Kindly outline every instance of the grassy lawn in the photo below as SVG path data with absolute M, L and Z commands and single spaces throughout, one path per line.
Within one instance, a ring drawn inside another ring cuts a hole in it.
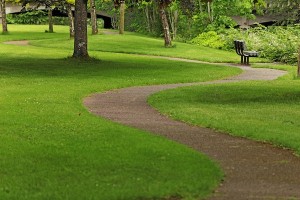
M 0 35 L 0 41 L 30 39 L 35 46 L 17 46 L 0 44 L 0 195 L 0 199 L 98 199 L 109 200 L 158 199 L 171 196 L 180 196 L 186 199 L 196 199 L 209 195 L 219 183 L 223 176 L 218 166 L 203 155 L 184 146 L 154 135 L 110 122 L 92 115 L 82 106 L 82 99 L 89 94 L 128 86 L 169 83 L 204 81 L 222 78 L 240 73 L 238 69 L 202 64 L 185 63 L 176 61 L 170 61 L 126 54 L 109 53 L 115 50 L 113 40 L 102 39 L 107 43 L 112 42 L 101 52 L 93 42 L 100 40 L 102 35 L 90 38 L 91 48 L 95 50 L 90 52 L 92 56 L 99 59 L 87 62 L 83 62 L 65 58 L 72 54 L 71 42 L 68 38 L 67 27 L 55 27 L 56 34 L 43 33 L 47 26 L 15 26 L 9 25 L 10 35 Z M 141 37 L 134 35 L 122 44 L 132 52 L 130 40 Z M 140 49 L 147 49 L 148 42 L 143 48 L 142 44 Z M 177 53 L 186 56 L 178 48 Z M 163 41 L 154 39 L 157 43 Z
M 94 51 L 111 52 L 133 54 L 140 54 L 164 56 L 186 58 L 210 62 L 226 62 L 230 63 L 234 62 L 236 63 L 240 62 L 240 59 L 235 52 L 229 52 L 193 45 L 178 42 L 174 42 L 176 48 L 163 48 L 163 39 L 152 38 L 134 33 L 126 33 L 125 35 L 105 34 L 89 37 L 89 51 Z M 21 32 L 25 32 L 29 30 L 33 33 L 28 38 L 34 40 L 29 43 L 35 46 L 59 49 L 68 49 L 71 51 L 73 48 L 73 41 L 68 38 L 68 29 L 65 27 L 55 26 L 55 34 L 39 34 L 48 28 L 41 25 L 39 29 L 33 28 L 30 26 L 25 26 L 25 30 Z M 10 25 L 9 28 L 12 34 L 1 40 L 15 40 L 20 38 L 19 25 Z M 266 60 L 259 58 L 252 58 L 250 62 L 266 62 Z M 45 38 L 49 38 L 46 41 Z
M 247 137 L 256 140 L 270 142 L 276 145 L 294 149 L 296 153 L 300 155 L 300 80 L 295 78 L 296 74 L 296 67 L 292 66 L 264 64 L 263 67 L 284 69 L 290 72 L 289 75 L 283 77 L 275 81 L 251 81 L 240 83 L 225 84 L 189 87 L 166 91 L 153 95 L 149 101 L 152 105 L 173 118 L 178 120 L 182 120 L 188 123 L 220 130 L 238 136 Z M 255 67 L 262 67 L 256 64 Z

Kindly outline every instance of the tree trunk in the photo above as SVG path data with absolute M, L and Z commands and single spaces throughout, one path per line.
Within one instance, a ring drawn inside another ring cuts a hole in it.
M 94 35 L 98 34 L 97 16 L 96 13 L 95 0 L 90 0 L 90 9 L 91 17 L 92 31 L 92 35 Z
M 74 48 L 73 57 L 76 58 L 87 58 L 89 57 L 87 47 L 87 1 L 89 0 L 75 0 L 75 21 L 74 19 L 75 25 L 74 23 L 75 31 Z
M 122 0 L 120 2 L 120 14 L 119 29 L 119 34 L 124 34 L 124 30 L 125 16 L 125 2 L 126 1 Z
M 162 3 L 160 3 L 159 6 L 159 11 L 162 23 L 164 33 L 165 47 L 171 47 L 172 45 L 170 33 L 169 26 L 165 10 L 164 4 Z
M 52 12 L 52 8 L 50 7 L 48 7 L 48 15 L 49 29 L 49 33 L 53 33 L 54 32 L 53 29 L 53 23 Z
M 178 13 L 178 11 L 176 10 L 172 11 L 171 9 L 168 14 L 169 18 L 170 25 L 171 27 L 172 35 L 172 39 L 174 40 L 176 39 L 177 29 Z
M 297 48 L 299 48 L 298 51 L 298 70 L 297 75 L 300 79 L 300 47 Z
M 8 31 L 6 17 L 6 7 L 5 0 L 1 0 L 0 7 L 2 18 L 2 33 L 7 33 Z
M 145 9 L 144 9 L 146 17 L 147 27 L 148 32 L 151 33 L 150 21 L 149 12 L 148 5 L 146 5 Z
M 66 6 L 69 20 L 69 24 L 70 38 L 73 38 L 75 34 L 74 27 L 74 19 L 72 11 L 71 4 L 67 3 L 67 4 Z

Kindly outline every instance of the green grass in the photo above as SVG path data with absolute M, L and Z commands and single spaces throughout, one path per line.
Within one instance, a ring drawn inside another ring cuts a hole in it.
M 150 98 L 149 102 L 163 113 L 168 115 L 177 120 L 181 120 L 191 124 L 207 127 L 223 131 L 238 136 L 247 137 L 256 140 L 269 142 L 279 146 L 293 149 L 298 154 L 300 154 L 300 79 L 292 79 L 295 77 L 296 67 L 280 65 L 269 65 L 269 68 L 273 68 L 284 69 L 288 71 L 292 71 L 292 73 L 276 81 L 251 81 L 239 83 L 199 86 L 195 86 L 165 91 L 154 95 Z
M 170 196 L 180 196 L 186 199 L 197 199 L 209 195 L 216 187 L 223 176 L 218 166 L 203 155 L 182 145 L 169 141 L 164 138 L 108 121 L 90 114 L 82 104 L 83 98 L 92 93 L 130 86 L 169 83 L 204 81 L 222 78 L 240 73 L 238 69 L 217 66 L 205 64 L 198 64 L 170 61 L 126 54 L 108 53 L 114 49 L 114 45 L 107 45 L 107 52 L 91 51 L 92 56 L 99 59 L 85 62 L 65 58 L 72 53 L 66 27 L 55 27 L 56 32 L 63 31 L 55 34 L 44 33 L 45 26 L 10 26 L 10 35 L 0 35 L 0 41 L 27 39 L 33 40 L 40 39 L 35 46 L 17 46 L 0 44 L 0 171 L 0 199 L 101 199 L 105 200 L 124 199 L 158 199 Z M 61 48 L 50 48 L 50 44 Z
M 152 38 L 137 34 L 128 32 L 124 35 L 113 34 L 111 35 L 106 35 L 102 34 L 95 36 L 89 37 L 89 51 L 96 51 L 135 54 L 139 54 L 163 56 L 186 58 L 210 62 L 226 62 L 230 63 L 232 62 L 239 63 L 240 59 L 235 52 L 229 52 L 188 44 L 178 42 L 174 42 L 174 48 L 164 48 L 163 43 L 164 45 L 163 39 L 159 38 Z M 67 27 L 55 26 L 55 34 L 40 34 L 48 28 L 45 26 L 39 26 L 39 28 L 28 25 L 25 31 L 20 31 L 19 25 L 10 25 L 8 30 L 11 30 L 11 34 L 4 37 L 0 41 L 7 40 L 15 40 L 22 37 L 18 36 L 28 30 L 29 30 L 33 33 L 28 38 L 34 40 L 30 42 L 30 44 L 36 46 L 48 48 L 63 49 L 68 49 L 71 51 L 73 48 L 73 40 L 68 39 Z M 252 58 L 250 62 L 266 62 L 266 59 L 256 58 Z

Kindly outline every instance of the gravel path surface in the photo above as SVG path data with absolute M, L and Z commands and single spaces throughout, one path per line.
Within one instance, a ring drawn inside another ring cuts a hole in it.
M 152 94 L 162 90 L 191 85 L 202 84 L 215 84 L 233 82 L 245 80 L 272 80 L 286 73 L 282 71 L 269 69 L 258 69 L 242 66 L 238 66 L 245 71 L 240 75 L 224 80 L 201 83 L 174 84 L 139 87 L 134 87 L 110 91 L 105 93 L 94 94 L 84 100 L 84 104 L 92 113 L 123 124 L 152 132 L 152 133 L 162 135 L 170 139 L 186 145 L 204 153 L 219 163 L 225 172 L 225 180 L 215 192 L 210 199 L 240 200 L 245 199 L 300 199 L 300 159 L 294 155 L 292 151 L 278 148 L 268 144 L 231 136 L 205 128 L 191 126 L 181 122 L 175 121 L 159 113 L 147 104 L 147 97 Z M 183 61 L 189 62 L 189 60 L 179 59 Z
M 248 67 L 238 66 L 245 71 L 240 75 L 224 80 L 201 83 L 174 84 L 126 88 L 93 95 L 84 100 L 84 105 L 93 113 L 102 117 L 127 125 L 152 132 L 152 133 L 162 135 L 170 139 L 191 147 L 206 154 L 220 163 L 226 175 L 225 180 L 215 192 L 210 199 L 240 200 L 245 199 L 300 199 L 300 158 L 295 156 L 292 151 L 278 148 L 268 144 L 231 136 L 205 128 L 191 126 L 181 122 L 175 121 L 159 113 L 147 104 L 147 99 L 149 95 L 164 90 L 179 87 L 200 84 L 216 84 L 240 81 L 245 80 L 272 80 L 286 73 L 282 71 L 269 69 L 257 69 Z M 28 41 L 15 41 L 5 42 L 5 44 L 10 44 L 24 46 L 28 45 Z M 186 62 L 203 63 L 203 62 L 191 60 L 174 58 L 160 57 L 171 60 L 178 60 Z
M 11 41 L 3 42 L 3 44 L 15 45 L 20 46 L 28 46 L 29 45 L 29 41 L 27 40 L 22 40 L 18 41 Z

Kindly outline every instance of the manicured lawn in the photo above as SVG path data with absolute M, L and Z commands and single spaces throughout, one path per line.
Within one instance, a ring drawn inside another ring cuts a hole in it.
M 57 34 L 42 33 L 46 26 L 27 26 L 26 30 L 21 26 L 9 26 L 11 33 L 7 35 L 0 35 L 0 40 L 41 39 L 33 43 L 38 46 L 17 46 L 0 44 L 0 184 L 0 199 L 101 199 L 105 200 L 124 199 L 157 199 L 170 196 L 181 196 L 185 199 L 198 199 L 208 195 L 216 188 L 223 176 L 218 166 L 203 155 L 184 146 L 154 135 L 108 121 L 90 114 L 82 104 L 83 97 L 95 92 L 102 92 L 117 88 L 139 85 L 186 82 L 204 81 L 218 79 L 240 73 L 238 69 L 217 66 L 205 64 L 196 64 L 156 59 L 132 55 L 108 53 L 114 49 L 114 44 L 107 45 L 107 52 L 91 51 L 92 56 L 99 59 L 85 62 L 65 58 L 72 53 L 66 27 L 56 27 Z
M 151 104 L 162 112 L 170 116 L 175 119 L 184 121 L 191 124 L 217 129 L 229 133 L 233 135 L 251 138 L 255 140 L 266 141 L 280 146 L 294 149 L 300 155 L 300 79 L 294 79 L 296 70 L 296 66 L 273 65 L 269 64 L 268 68 L 274 68 L 283 69 L 293 72 L 277 81 L 251 81 L 239 83 L 199 86 L 189 87 L 166 91 L 153 95 L 149 100 Z M 254 65 L 258 68 L 262 65 Z
M 121 53 L 138 54 L 154 55 L 176 57 L 193 59 L 211 62 L 226 62 L 230 63 L 232 62 L 239 63 L 240 59 L 235 52 L 229 52 L 192 45 L 178 42 L 174 42 L 175 48 L 169 48 L 167 49 L 163 47 L 163 40 L 159 38 L 152 38 L 138 34 L 132 33 L 126 33 L 125 35 L 111 34 L 93 36 L 89 38 L 89 50 L 92 51 L 115 52 Z M 68 27 L 55 26 L 56 34 L 39 34 L 48 28 L 45 26 L 28 26 L 25 26 L 26 30 L 30 30 L 33 34 L 28 38 L 35 40 L 30 42 L 31 45 L 50 48 L 61 49 L 68 49 L 72 52 L 73 45 L 73 41 L 68 38 Z M 15 40 L 22 37 L 19 36 L 19 25 L 10 25 L 9 28 L 13 34 L 6 37 L 10 40 Z M 252 58 L 250 62 L 266 62 L 266 60 L 259 58 Z M 44 39 L 48 37 L 48 41 Z

